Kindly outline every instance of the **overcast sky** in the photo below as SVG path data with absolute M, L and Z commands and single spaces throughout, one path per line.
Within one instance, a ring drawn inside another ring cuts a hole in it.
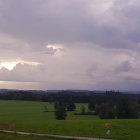
M 140 13 L 140 0 L 69 0 L 0 0 L 0 88 L 21 89 L 78 89 L 101 90 L 140 90 Z

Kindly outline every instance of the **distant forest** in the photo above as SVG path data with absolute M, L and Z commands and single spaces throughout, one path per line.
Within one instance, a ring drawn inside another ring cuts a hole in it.
M 118 102 L 116 101 L 122 98 L 128 98 L 139 101 L 140 103 L 140 94 L 126 93 L 124 93 L 116 91 L 104 91 L 99 93 L 94 91 L 68 91 L 70 90 L 59 91 L 59 90 L 55 92 L 44 91 L 30 90 L 1 90 L 0 93 L 0 100 L 16 100 L 33 101 L 51 102 L 59 101 L 63 100 L 61 101 L 67 102 L 70 100 L 71 100 L 75 103 L 88 103 L 92 100 L 94 100 L 95 104 L 97 103 L 98 104 L 100 103 L 112 101 L 113 102 Z

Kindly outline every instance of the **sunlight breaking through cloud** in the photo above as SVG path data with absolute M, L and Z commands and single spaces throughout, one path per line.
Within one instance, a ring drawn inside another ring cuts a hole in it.
M 35 66 L 39 65 L 41 63 L 35 62 L 33 62 L 21 60 L 16 60 L 14 61 L 0 61 L 0 69 L 5 68 L 9 70 L 9 71 L 13 70 L 16 66 L 18 64 L 22 64 L 22 65 L 26 64 L 30 65 Z
M 61 55 L 64 50 L 62 45 L 54 44 L 50 44 L 46 46 L 46 48 L 48 52 L 48 53 L 59 56 L 60 55 Z

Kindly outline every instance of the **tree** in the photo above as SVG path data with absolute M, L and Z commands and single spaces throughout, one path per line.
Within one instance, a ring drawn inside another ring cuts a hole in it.
M 97 104 L 96 103 L 94 111 L 95 115 L 98 115 L 100 110 L 100 106 L 101 105 Z
M 138 118 L 139 116 L 139 112 L 138 105 L 135 101 L 131 99 L 124 98 L 120 100 L 117 105 L 117 118 Z
M 94 110 L 95 109 L 95 105 L 94 101 L 90 101 L 88 104 L 88 109 L 90 110 Z
M 62 103 L 55 102 L 54 106 L 55 105 L 54 109 L 55 107 L 55 118 L 58 120 L 65 120 L 66 118 L 66 110 L 64 105 L 62 105 Z
M 115 117 L 115 110 L 114 106 L 110 103 L 102 103 L 99 107 L 99 117 L 102 119 L 114 119 Z

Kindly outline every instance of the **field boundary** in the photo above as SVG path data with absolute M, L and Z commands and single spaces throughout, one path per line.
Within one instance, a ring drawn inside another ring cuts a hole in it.
M 75 140 L 73 139 L 78 140 L 114 140 L 116 139 L 111 139 L 97 138 L 82 137 L 74 136 L 70 136 L 56 135 L 50 134 L 36 133 L 26 132 L 16 131 L 4 130 L 0 130 L 0 133 L 13 134 L 23 135 L 34 136 L 36 136 L 48 137 L 57 138 L 67 139 L 71 139 Z

